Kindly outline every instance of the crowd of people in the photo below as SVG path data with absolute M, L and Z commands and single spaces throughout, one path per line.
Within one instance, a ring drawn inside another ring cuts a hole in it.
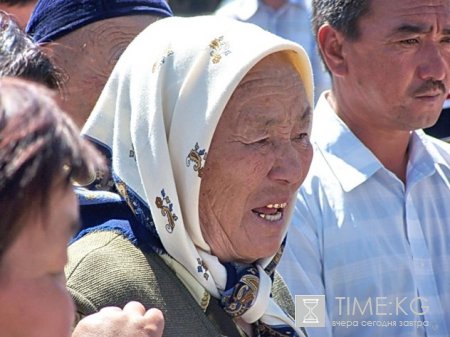
M 450 210 L 445 205 L 450 196 L 450 145 L 444 141 L 446 116 L 442 112 L 450 87 L 450 4 L 444 0 L 330 0 L 227 0 L 211 15 L 182 17 L 175 15 L 166 0 L 56 0 L 18 1 L 0 1 L 0 325 L 4 337 L 213 336 L 361 337 L 365 336 L 446 337 L 450 336 Z M 310 306 L 305 317 L 300 317 L 297 295 L 323 299 L 323 315 Z

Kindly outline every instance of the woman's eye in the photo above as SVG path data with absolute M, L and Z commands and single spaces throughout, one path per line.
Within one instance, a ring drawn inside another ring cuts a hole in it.
M 404 45 L 414 45 L 420 42 L 419 41 L 419 40 L 414 38 L 410 38 L 410 39 L 401 40 L 400 43 Z
M 303 148 L 307 149 L 310 145 L 311 144 L 309 134 L 305 132 L 306 133 L 301 133 L 296 136 L 293 141 L 294 142 Z
M 299 134 L 294 138 L 298 140 L 303 140 L 308 139 L 309 136 L 308 133 L 301 133 Z

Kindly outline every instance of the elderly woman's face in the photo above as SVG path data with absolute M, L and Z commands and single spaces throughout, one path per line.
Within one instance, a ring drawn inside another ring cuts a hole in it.
M 287 224 L 287 215 L 292 208 L 294 198 L 309 169 L 312 157 L 312 148 L 309 137 L 311 128 L 312 114 L 301 78 L 283 54 L 279 53 L 268 56 L 258 63 L 243 79 L 228 103 L 217 126 L 207 158 L 200 189 L 199 206 L 200 220 L 203 234 L 213 253 L 223 262 L 231 261 L 250 262 L 273 255 L 279 249 Z

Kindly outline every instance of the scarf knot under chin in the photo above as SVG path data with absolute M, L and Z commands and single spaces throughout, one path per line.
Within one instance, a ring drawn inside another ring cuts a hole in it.
M 225 264 L 228 278 L 227 283 L 227 289 L 221 292 L 221 296 L 220 303 L 225 312 L 233 318 L 238 318 L 245 314 L 255 304 L 260 286 L 260 271 L 255 265 L 231 263 Z M 254 323 L 254 331 L 257 336 L 264 337 L 275 336 L 279 337 L 288 336 L 300 336 L 290 326 L 284 325 L 271 325 L 261 319 Z M 275 269 L 281 257 L 285 244 L 285 239 L 280 248 L 272 260 L 263 271 L 273 280 Z
M 259 274 L 257 268 L 251 266 L 244 269 L 237 283 L 232 288 L 225 290 L 222 294 L 221 301 L 220 301 L 223 308 L 231 317 L 238 317 L 243 315 L 254 304 L 259 286 Z

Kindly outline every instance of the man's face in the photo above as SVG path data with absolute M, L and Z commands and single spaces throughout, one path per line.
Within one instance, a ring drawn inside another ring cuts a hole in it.
M 373 0 L 368 14 L 362 17 L 358 25 L 361 35 L 354 41 L 345 39 L 342 45 L 342 54 L 347 66 L 347 75 L 338 80 L 342 82 L 342 95 L 347 102 L 347 106 L 353 108 L 353 115 L 348 118 L 353 122 L 364 124 L 388 131 L 400 130 L 408 131 L 433 125 L 438 117 L 449 88 L 450 36 L 450 5 L 448 0 Z

